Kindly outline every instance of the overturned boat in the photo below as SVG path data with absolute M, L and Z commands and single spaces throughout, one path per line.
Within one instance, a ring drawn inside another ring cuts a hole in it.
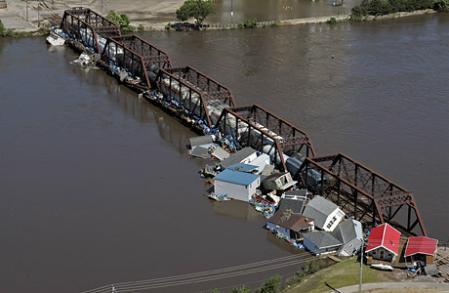
M 63 31 L 62 29 L 58 28 L 52 28 L 49 35 L 46 39 L 46 42 L 52 46 L 62 46 L 66 43 L 65 42 L 67 36 Z

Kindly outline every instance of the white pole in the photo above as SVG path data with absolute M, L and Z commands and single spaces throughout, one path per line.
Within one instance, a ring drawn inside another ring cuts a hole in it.
M 28 21 L 29 20 L 28 15 L 28 0 L 26 0 L 26 21 Z
M 363 292 L 362 291 L 362 287 L 363 269 L 363 265 L 364 249 L 364 239 L 362 239 L 361 248 L 360 266 L 360 270 L 359 283 L 359 293 Z
M 38 1 L 37 11 L 38 17 L 38 27 L 40 27 L 40 1 Z

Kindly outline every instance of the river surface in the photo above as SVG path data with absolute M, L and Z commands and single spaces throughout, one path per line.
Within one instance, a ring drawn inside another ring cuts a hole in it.
M 204 197 L 205 187 L 197 172 L 203 162 L 188 157 L 185 146 L 192 132 L 168 115 L 136 96 L 100 70 L 85 70 L 69 63 L 77 56 L 68 48 L 48 49 L 42 38 L 0 40 L 0 213 L 0 260 L 0 292 L 76 292 L 116 282 L 187 273 L 285 256 L 292 252 L 282 243 L 272 238 L 262 228 L 264 219 L 241 202 L 214 204 Z M 344 151 L 414 192 L 429 234 L 443 240 L 448 240 L 449 206 L 449 83 L 449 15 L 438 15 L 359 24 L 318 25 L 242 30 L 181 33 L 147 33 L 145 37 L 169 53 L 175 65 L 192 65 L 229 86 L 236 96 L 238 105 L 258 103 L 283 116 L 309 133 L 320 156 Z M 266 278 L 258 274 L 243 280 L 229 280 L 212 285 L 217 287 Z M 200 284 L 194 289 L 181 289 L 186 291 L 210 288 Z

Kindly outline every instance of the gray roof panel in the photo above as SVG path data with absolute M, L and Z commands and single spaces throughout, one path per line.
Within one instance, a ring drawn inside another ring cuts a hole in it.
M 297 199 L 286 198 L 282 198 L 280 202 L 280 206 L 279 209 L 280 211 L 284 211 L 289 209 L 293 211 L 293 213 L 299 214 L 303 214 L 304 210 L 304 208 L 307 202 L 307 198 L 303 197 L 301 197 Z
M 333 232 L 334 236 L 338 239 L 343 243 L 347 243 L 353 240 L 354 239 L 362 239 L 363 237 L 363 233 L 361 223 L 352 219 L 349 219 L 342 221 Z
M 246 147 L 242 149 L 231 155 L 220 163 L 220 164 L 223 168 L 227 168 L 235 164 L 240 163 L 246 158 L 256 152 L 257 151 L 250 147 Z
M 307 217 L 312 218 L 315 220 L 315 226 L 321 229 L 324 225 L 328 216 L 317 210 L 314 207 L 310 206 L 310 201 L 309 201 L 304 210 L 303 215 Z
M 329 215 L 339 207 L 337 205 L 321 196 L 317 195 L 310 201 L 309 200 L 308 206 L 310 206 L 314 208 L 322 213 L 326 215 Z
M 304 233 L 303 235 L 304 239 L 306 239 L 313 243 L 319 248 L 321 249 L 329 247 L 336 247 L 341 245 L 343 243 L 337 239 L 330 233 L 322 231 L 311 231 L 313 232 Z
M 189 139 L 190 147 L 193 148 L 193 147 L 202 145 L 209 144 L 213 143 L 213 136 L 211 135 L 205 135 L 207 136 L 202 136 L 192 137 Z

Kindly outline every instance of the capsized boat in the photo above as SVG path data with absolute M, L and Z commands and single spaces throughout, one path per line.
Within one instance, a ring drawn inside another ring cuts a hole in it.
M 52 28 L 49 35 L 46 39 L 46 42 L 51 45 L 54 46 L 63 46 L 65 43 L 66 36 L 62 29 L 58 28 Z

